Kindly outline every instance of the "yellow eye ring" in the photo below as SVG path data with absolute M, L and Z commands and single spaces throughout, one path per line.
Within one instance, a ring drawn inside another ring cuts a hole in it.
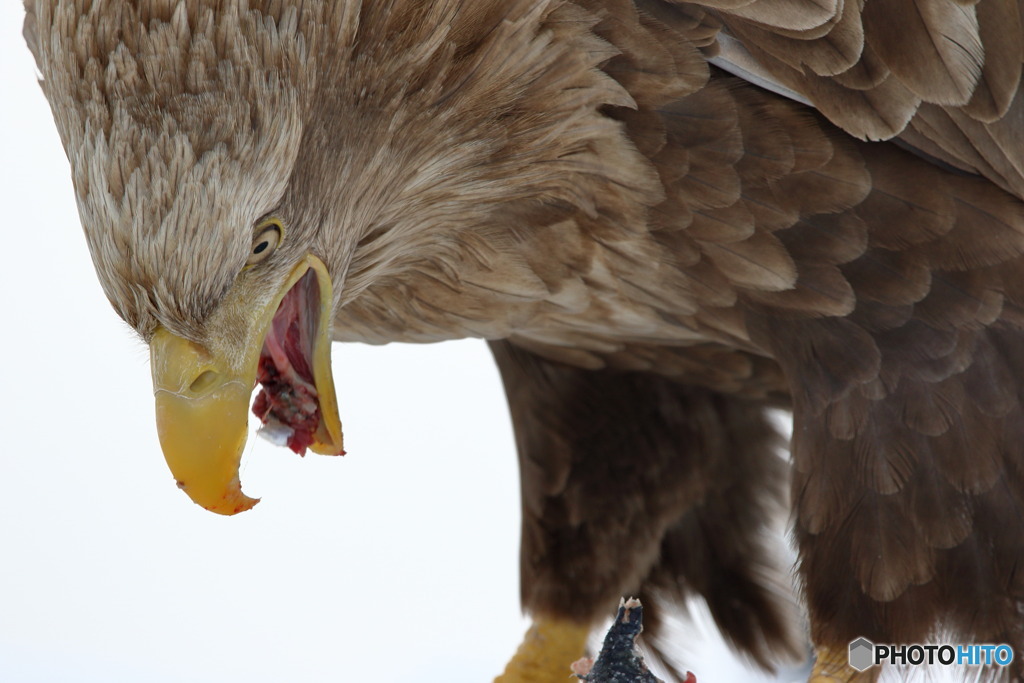
M 283 238 L 284 229 L 280 219 L 271 217 L 260 222 L 257 226 L 255 235 L 246 264 L 246 266 L 253 266 L 265 260 L 276 250 Z

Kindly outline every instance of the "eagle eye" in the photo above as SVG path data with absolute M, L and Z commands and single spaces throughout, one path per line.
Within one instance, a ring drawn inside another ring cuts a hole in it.
M 246 265 L 251 266 L 261 262 L 267 258 L 275 251 L 281 240 L 283 233 L 283 227 L 280 221 L 274 217 L 259 223 Z

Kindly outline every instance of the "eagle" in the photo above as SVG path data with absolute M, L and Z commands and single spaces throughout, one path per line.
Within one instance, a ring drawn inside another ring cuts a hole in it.
M 643 597 L 648 635 L 657 635 L 665 611 L 699 595 L 732 647 L 765 667 L 801 654 L 805 635 L 785 589 L 788 574 L 764 530 L 788 508 L 799 557 L 798 579 L 816 658 L 811 680 L 873 681 L 879 670 L 854 671 L 846 659 L 850 641 L 1006 643 L 1024 653 L 1024 164 L 1021 7 L 1009 0 L 472 0 L 143 0 L 127 3 L 74 0 L 26 0 L 25 34 L 69 162 L 80 216 L 98 278 L 113 308 L 149 346 L 160 445 L 178 487 L 202 508 L 230 516 L 253 507 L 237 474 L 251 408 L 268 438 L 299 453 L 343 454 L 344 446 L 329 353 L 331 341 L 431 342 L 470 337 L 488 340 L 502 377 L 516 434 L 522 494 L 521 598 L 534 624 L 500 681 L 562 681 L 595 625 L 624 594 Z M 777 455 L 782 440 L 769 415 L 777 407 L 792 411 L 791 465 Z M 999 675 L 1024 676 L 1020 659 Z

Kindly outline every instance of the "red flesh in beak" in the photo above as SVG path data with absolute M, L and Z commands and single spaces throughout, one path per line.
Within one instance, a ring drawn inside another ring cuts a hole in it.
M 253 413 L 261 420 L 260 434 L 277 445 L 287 445 L 293 452 L 303 455 L 315 439 L 315 434 L 321 419 L 319 399 L 312 371 L 313 350 L 319 324 L 320 290 L 316 275 L 310 269 L 288 292 L 282 300 L 265 337 L 258 365 L 257 380 L 262 386 L 252 408 Z

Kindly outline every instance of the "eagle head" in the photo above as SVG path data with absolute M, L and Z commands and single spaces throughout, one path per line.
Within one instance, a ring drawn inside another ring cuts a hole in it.
M 633 207 L 657 197 L 657 175 L 626 141 L 619 125 L 598 113 L 602 106 L 633 106 L 625 90 L 596 67 L 615 51 L 589 30 L 598 21 L 573 4 L 544 0 L 466 3 L 212 1 L 117 3 L 27 0 L 26 39 L 34 53 L 70 164 L 86 238 L 103 289 L 118 314 L 150 345 L 158 428 L 164 455 L 179 485 L 198 505 L 229 515 L 256 504 L 242 493 L 237 471 L 246 436 L 250 395 L 258 382 L 264 385 L 253 407 L 270 436 L 299 452 L 342 454 L 342 437 L 328 353 L 342 309 L 386 312 L 398 309 L 372 293 L 401 291 L 403 274 L 433 272 L 435 278 L 454 277 L 447 259 L 474 235 L 480 250 L 513 247 L 514 217 L 543 206 L 562 216 L 571 210 L 597 215 L 596 195 Z M 504 239 L 487 239 L 501 226 Z
M 295 9 L 274 16 L 248 10 L 243 3 L 224 3 L 214 8 L 195 3 L 96 3 L 84 9 L 72 2 L 30 5 L 25 28 L 70 162 L 83 227 L 99 279 L 113 307 L 150 345 L 158 429 L 165 456 L 179 486 L 204 508 L 227 515 L 247 509 L 257 502 L 241 493 L 237 470 L 246 437 L 249 399 L 257 379 L 266 380 L 260 399 L 261 418 L 286 435 L 294 450 L 341 453 L 342 439 L 329 360 L 332 279 L 313 225 L 289 219 L 286 194 L 301 146 L 305 112 L 314 82 L 308 42 Z

